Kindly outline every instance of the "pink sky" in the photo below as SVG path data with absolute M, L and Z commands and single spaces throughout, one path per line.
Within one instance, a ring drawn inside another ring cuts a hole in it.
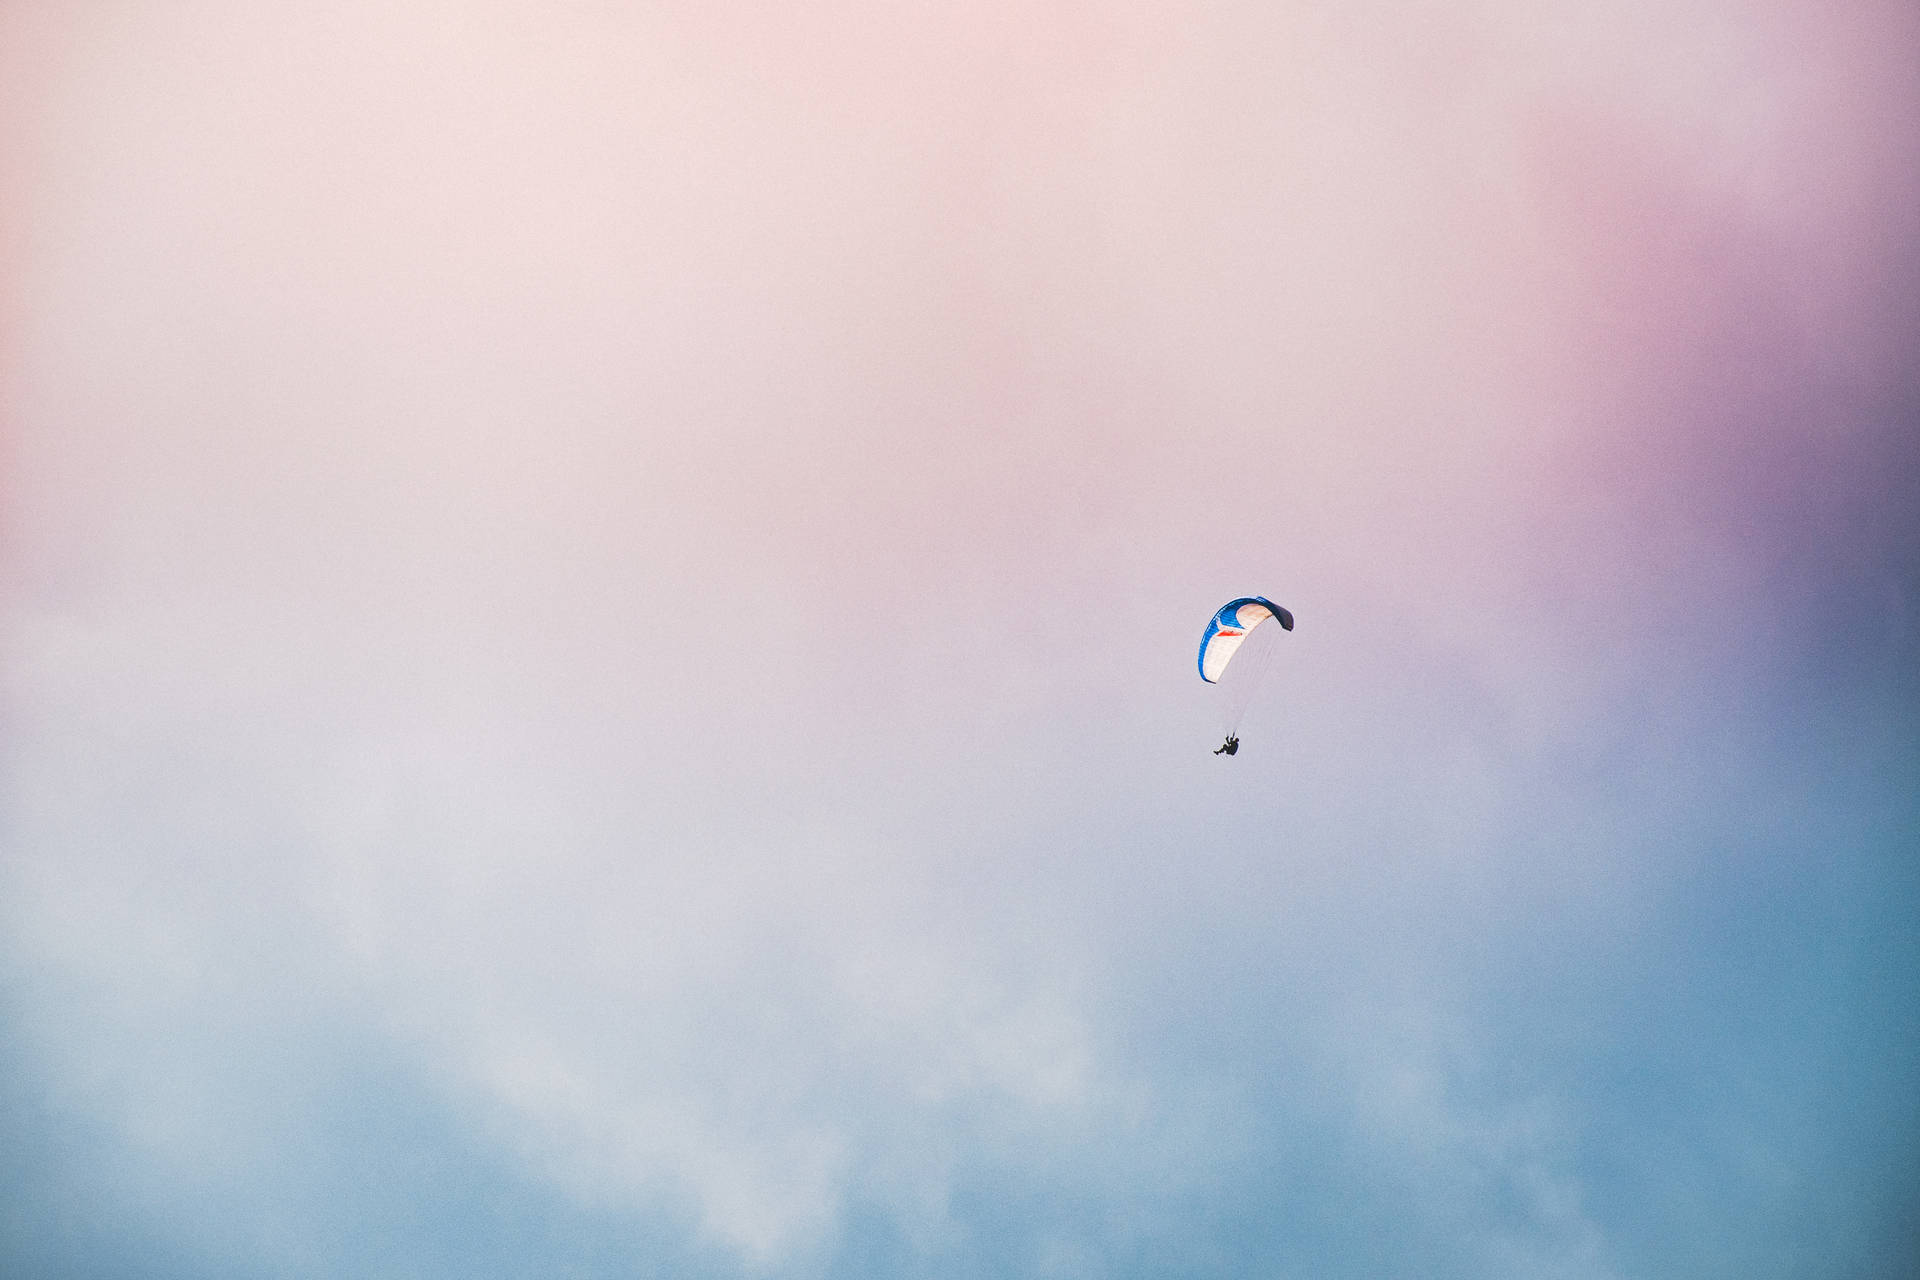
M 1753 721 L 1777 706 L 1902 778 L 1917 607 L 1909 509 L 1920 297 L 1920 11 L 1905 3 L 897 5 L 18 3 L 0 9 L 0 638 L 6 663 L 5 977 L 41 1072 L 76 1081 L 67 1102 L 167 1167 L 255 1170 L 249 1077 L 204 1073 L 194 1017 L 246 1044 L 308 995 L 391 1050 L 533 1181 L 624 1212 L 685 1205 L 694 1237 L 764 1273 L 827 1257 L 861 1195 L 878 1197 L 935 1258 L 969 1157 L 1127 1200 L 1165 1173 L 1175 1190 L 1232 1181 L 1235 1082 L 1318 1071 L 1368 1150 L 1437 1197 L 1462 1166 L 1533 1180 L 1526 1239 L 1448 1245 L 1464 1274 L 1599 1274 L 1640 1224 L 1605 1220 L 1576 1141 L 1590 1097 L 1461 1099 L 1434 1081 L 1513 1049 L 1470 1015 L 1490 968 L 1557 928 L 1599 957 L 1565 971 L 1639 973 L 1620 939 L 1653 933 L 1779 795 L 1786 831 L 1831 801 Z M 1271 594 L 1301 620 L 1227 774 L 1190 651 L 1213 608 L 1242 593 Z M 1203 1098 L 1161 1068 L 1267 999 L 1301 1017 L 1301 1041 L 1222 1050 Z M 1128 1001 L 1210 979 L 1224 1012 L 1182 1032 Z M 1396 913 L 1438 901 L 1458 923 L 1410 931 Z

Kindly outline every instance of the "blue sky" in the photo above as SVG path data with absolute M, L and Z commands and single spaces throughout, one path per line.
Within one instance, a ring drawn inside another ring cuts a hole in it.
M 1905 5 L 1074 6 L 776 13 L 750 4 L 558 9 L 480 0 L 417 7 L 13 4 L 0 13 L 0 727 L 0 1261 L 29 1277 L 523 1276 L 1862 1277 L 1909 1275 L 1920 1252 L 1920 391 L 1910 360 L 1920 334 L 1920 25 Z M 1298 617 L 1226 760 L 1192 652 L 1208 615 L 1239 594 L 1268 594 Z

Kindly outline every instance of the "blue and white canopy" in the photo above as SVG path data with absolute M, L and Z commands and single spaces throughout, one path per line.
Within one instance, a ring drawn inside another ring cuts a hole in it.
M 1198 663 L 1201 678 L 1210 683 L 1217 682 L 1233 656 L 1253 629 L 1269 619 L 1277 620 L 1284 630 L 1291 631 L 1295 622 L 1288 610 L 1262 597 L 1244 597 L 1233 600 L 1216 612 L 1207 625 L 1199 648 Z

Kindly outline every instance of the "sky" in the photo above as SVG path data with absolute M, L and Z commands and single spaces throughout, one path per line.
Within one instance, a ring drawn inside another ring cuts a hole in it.
M 0 1272 L 65 1280 L 333 1277 L 1047 1277 L 1881 1280 L 1920 1274 L 1920 91 L 1920 12 L 1904 0 L 903 3 L 0 1 Z M 1296 615 L 1227 759 L 1193 650 L 1214 608 L 1257 593 Z

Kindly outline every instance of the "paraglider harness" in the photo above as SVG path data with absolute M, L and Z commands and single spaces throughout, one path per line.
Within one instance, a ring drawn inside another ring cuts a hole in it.
M 1231 756 L 1237 754 L 1238 740 L 1236 736 L 1228 735 L 1222 746 L 1214 751 L 1214 755 L 1225 754 Z

